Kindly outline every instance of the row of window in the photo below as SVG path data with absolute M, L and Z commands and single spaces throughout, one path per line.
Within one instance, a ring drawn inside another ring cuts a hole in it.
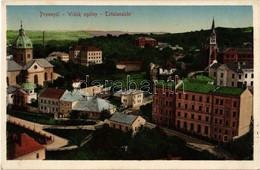
M 58 112 L 59 110 L 59 108 L 50 107 L 42 106 L 40 107 L 42 111 L 43 110 L 50 112 Z
M 58 105 L 58 101 L 45 100 L 41 99 L 40 98 L 40 103 L 44 103 L 49 104 Z
M 222 116 L 223 114 L 223 109 L 216 108 L 214 114 L 217 115 L 218 115 L 218 114 Z M 232 113 L 232 117 L 236 118 L 238 116 L 236 111 L 233 111 Z M 229 117 L 230 115 L 230 114 L 229 110 L 226 110 L 225 115 L 225 116 Z
M 191 95 L 191 100 L 193 101 L 197 101 L 202 102 L 203 100 L 203 96 L 201 96 Z M 178 99 L 182 99 L 182 95 L 184 95 L 184 99 L 187 100 L 189 100 L 189 94 L 183 94 L 179 93 L 178 95 Z M 210 97 L 206 97 L 206 103 L 209 103 L 210 101 Z
M 216 127 L 214 129 L 214 133 L 218 134 L 216 133 L 222 134 L 224 132 L 225 135 L 230 135 L 235 136 L 236 135 L 236 131 L 235 130 L 231 131 L 228 130 L 228 129 Z
M 100 56 L 98 57 L 88 57 L 88 60 L 92 59 L 93 60 L 94 59 L 95 60 L 99 59 L 100 61 L 101 57 Z
M 88 52 L 88 55 L 101 55 L 101 52 Z
M 182 117 L 190 119 L 197 120 L 201 121 L 202 120 L 202 116 L 201 115 L 189 114 L 187 113 L 181 114 L 181 112 L 177 112 L 177 116 L 180 117 Z M 203 120 L 207 122 L 209 122 L 209 117 L 208 116 L 204 116 L 204 119 Z
M 178 120 L 177 123 L 177 128 L 180 129 L 180 128 L 185 130 L 187 131 L 199 133 L 199 134 L 202 133 L 202 129 L 201 125 L 197 125 L 198 126 L 196 127 L 195 126 L 197 126 L 195 125 L 192 123 L 189 124 L 189 130 L 188 127 L 188 123 L 184 121 L 185 122 L 182 122 Z M 209 133 L 209 128 L 210 127 L 206 126 L 204 128 L 204 134 L 208 135 Z M 195 131 L 195 127 L 196 129 Z

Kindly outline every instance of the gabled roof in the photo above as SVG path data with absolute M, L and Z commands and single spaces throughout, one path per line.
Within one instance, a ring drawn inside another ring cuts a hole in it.
M 8 158 L 6 159 L 15 159 L 20 157 L 31 153 L 36 151 L 44 149 L 45 147 L 37 142 L 32 138 L 27 135 L 26 133 L 24 133 L 17 135 L 15 134 L 11 137 L 7 152 L 8 152 L 7 156 Z
M 28 69 L 32 66 L 34 62 L 36 62 L 43 68 L 53 67 L 53 65 L 49 63 L 46 59 L 42 58 L 37 58 L 39 59 L 34 59 L 28 62 L 23 68 L 23 70 L 27 70 Z
M 22 66 L 18 64 L 18 63 L 13 60 L 8 60 L 7 63 L 7 70 L 8 72 L 15 71 L 21 71 L 22 70 Z
M 41 97 L 42 97 L 54 99 L 60 99 L 62 95 L 63 95 L 66 90 L 65 89 L 51 88 L 47 88 L 38 96 Z
M 129 115 L 122 113 L 117 112 L 113 114 L 113 116 L 108 120 L 124 124 L 131 125 L 133 124 L 138 117 L 139 116 L 133 115 Z
M 8 86 L 7 89 L 7 94 L 11 94 L 18 89 L 18 87 L 12 86 Z
M 62 101 L 66 101 L 71 102 L 76 101 L 82 99 L 84 99 L 86 97 L 84 93 L 83 93 L 79 90 L 75 90 L 72 92 L 66 90 L 62 96 L 61 96 L 60 100 Z
M 104 110 L 108 110 L 115 107 L 115 106 L 111 104 L 106 100 L 95 97 L 92 97 L 88 96 L 83 99 L 79 100 L 73 109 L 74 110 L 82 111 L 93 112 L 100 112 Z

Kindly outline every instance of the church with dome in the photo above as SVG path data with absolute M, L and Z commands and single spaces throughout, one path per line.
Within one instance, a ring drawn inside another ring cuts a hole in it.
M 12 59 L 7 60 L 7 86 L 20 86 L 27 81 L 35 84 L 36 85 L 40 85 L 45 86 L 43 85 L 47 82 L 52 82 L 53 80 L 53 65 L 49 63 L 46 59 L 42 58 L 38 58 L 34 59 L 33 54 L 33 45 L 29 37 L 25 34 L 25 30 L 24 30 L 21 22 L 21 27 L 19 31 L 19 33 L 17 37 L 14 41 L 12 45 L 11 53 L 12 55 Z

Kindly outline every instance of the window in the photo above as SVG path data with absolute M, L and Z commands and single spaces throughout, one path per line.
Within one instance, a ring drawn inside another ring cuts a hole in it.
M 244 82 L 245 86 L 247 86 L 247 81 Z
M 218 114 L 218 109 L 215 109 L 215 114 Z
M 204 132 L 206 133 L 204 134 L 208 134 L 208 126 L 205 126 Z
M 254 78 L 254 74 L 252 72 L 251 77 L 252 78 Z
M 179 99 L 181 99 L 181 94 L 182 93 L 178 94 Z
M 186 103 L 185 105 L 185 109 L 189 108 L 188 107 Z
M 220 118 L 219 122 L 220 126 L 222 124 L 222 120 Z
M 228 131 L 229 130 L 225 129 L 225 134 L 228 135 Z
M 188 100 L 188 94 L 185 95 L 185 100 Z
M 36 159 L 40 158 L 39 157 L 39 153 L 36 153 Z
M 221 78 L 223 78 L 224 74 L 222 72 L 221 74 Z
M 198 119 L 199 120 L 201 120 L 201 116 L 199 114 Z
M 247 72 L 245 75 L 245 78 L 247 78 Z
M 209 113 L 209 107 L 206 107 L 206 112 Z
M 202 102 L 202 96 L 200 96 L 199 99 L 200 102 Z
M 205 117 L 206 122 L 209 122 L 209 117 Z
M 187 113 L 186 114 L 185 112 L 184 117 L 187 118 Z
M 223 100 L 220 100 L 220 105 L 223 105 Z
M 48 78 L 47 75 L 47 71 L 46 73 L 45 71 L 44 76 L 45 82 Z
M 190 125 L 190 131 L 193 131 L 194 129 L 194 124 L 192 122 Z
M 199 106 L 199 111 L 202 111 L 202 106 Z
M 253 81 L 251 81 L 250 85 L 253 86 Z
M 197 129 L 197 133 L 201 133 L 201 125 L 198 125 Z
M 178 114 L 179 118 L 181 114 L 179 111 Z
M 237 114 L 234 110 L 233 115 L 234 118 L 235 116 L 236 118 Z
M 218 119 L 216 117 L 215 119 L 215 124 L 219 123 L 218 122 Z
M 192 100 L 194 101 L 195 100 L 195 96 L 193 94 L 192 96 Z
M 37 69 L 38 68 L 36 64 L 34 67 L 34 69 Z
M 210 99 L 211 98 L 207 97 L 207 103 L 209 103 Z
M 181 103 L 178 103 L 178 107 L 180 108 L 181 107 Z
M 235 74 L 232 74 L 232 79 L 236 78 L 235 77 Z
M 241 79 L 241 74 L 239 74 L 239 79 Z
M 192 114 L 191 117 L 191 119 L 194 119 L 194 114 Z
M 237 102 L 235 100 L 233 103 L 233 107 L 237 107 Z
M 232 81 L 231 86 L 234 86 L 234 82 L 233 83 Z
M 215 104 L 219 105 L 217 104 L 219 104 L 219 99 L 216 99 Z
M 27 58 L 30 59 L 31 55 L 30 57 L 30 54 L 27 54 Z
M 38 75 L 36 75 L 38 74 L 34 75 L 34 84 L 36 84 L 37 86 L 38 82 Z M 36 67 L 37 67 L 37 66 L 36 65 Z
M 192 110 L 194 110 L 195 106 L 193 104 L 192 106 Z
M 228 120 L 226 120 L 225 123 L 226 126 L 230 125 L 229 124 Z
M 219 111 L 221 116 L 223 114 L 223 110 L 221 109 Z

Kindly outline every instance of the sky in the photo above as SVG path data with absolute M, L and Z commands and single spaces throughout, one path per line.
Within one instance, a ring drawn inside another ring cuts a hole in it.
M 20 27 L 20 21 L 22 20 L 24 30 L 90 30 L 113 31 L 146 32 L 166 32 L 177 33 L 211 28 L 212 21 L 214 17 L 216 27 L 229 27 L 233 28 L 253 26 L 253 15 L 252 6 L 43 6 L 6 6 L 7 16 L 7 30 L 18 30 Z M 106 16 L 106 12 L 116 12 L 118 13 L 123 12 L 132 14 L 129 16 Z M 69 12 L 81 13 L 81 16 L 69 16 Z M 83 14 L 86 13 L 97 14 L 97 16 L 91 16 L 87 17 Z M 45 16 L 47 13 L 52 15 L 52 16 Z M 59 14 L 59 16 L 53 16 L 54 12 L 55 15 Z

